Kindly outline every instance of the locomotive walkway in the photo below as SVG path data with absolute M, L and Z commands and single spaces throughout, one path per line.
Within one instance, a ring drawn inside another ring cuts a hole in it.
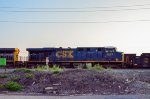
M 90 96 L 92 95 L 84 96 L 22 96 L 18 95 L 20 96 L 16 95 L 8 95 L 10 96 L 4 95 L 0 95 L 0 99 L 150 99 L 150 95 L 116 95 L 118 96 L 112 95 L 96 95 Z

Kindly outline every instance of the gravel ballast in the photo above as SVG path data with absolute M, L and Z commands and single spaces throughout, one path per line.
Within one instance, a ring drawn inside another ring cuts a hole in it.
M 97 71 L 93 70 L 73 69 L 68 69 L 70 70 L 65 70 L 59 73 L 53 73 L 45 71 L 40 72 L 38 71 L 33 71 L 28 73 L 20 71 L 16 72 L 9 72 L 7 73 L 8 77 L 4 78 L 0 78 L 0 84 L 4 84 L 9 81 L 13 81 L 18 83 L 24 86 L 23 90 L 16 92 L 17 93 L 31 94 L 31 93 L 35 94 L 52 95 L 83 95 L 87 94 L 106 95 L 117 95 L 138 94 L 150 94 L 150 70 L 143 69 L 135 70 L 126 70 L 128 69 L 121 70 L 123 69 L 109 70 Z M 4 88 L 0 88 L 0 93 L 14 93 Z

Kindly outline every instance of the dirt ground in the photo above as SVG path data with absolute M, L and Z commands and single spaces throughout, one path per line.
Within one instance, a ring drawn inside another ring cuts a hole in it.
M 24 86 L 23 90 L 18 92 L 13 92 L 8 90 L 4 88 L 0 89 L 0 93 L 20 93 L 29 94 L 33 93 L 33 94 L 54 95 L 81 95 L 85 94 L 108 95 L 116 95 L 137 94 L 150 94 L 150 70 L 140 70 L 142 69 L 136 70 L 120 70 L 122 69 L 114 70 L 109 70 L 97 71 L 93 70 L 73 69 L 68 69 L 70 70 L 65 70 L 59 73 L 53 73 L 45 71 L 40 72 L 38 71 L 26 72 L 22 71 L 12 72 L 7 73 L 8 77 L 4 78 L 0 78 L 0 84 L 4 84 L 9 81 L 14 81 Z

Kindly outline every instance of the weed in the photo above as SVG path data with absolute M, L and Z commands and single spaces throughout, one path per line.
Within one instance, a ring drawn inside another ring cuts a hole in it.
M 25 76 L 27 78 L 34 78 L 35 75 L 34 74 L 26 73 Z
M 16 75 L 14 74 L 10 76 L 11 80 L 15 81 L 19 79 L 20 79 L 20 75 Z
M 76 68 L 79 69 L 91 69 L 92 68 L 92 64 L 91 63 L 88 63 L 84 64 L 77 64 Z
M 86 69 L 91 70 L 102 71 L 106 69 L 101 65 L 97 64 L 92 67 L 92 65 L 86 65 Z
M 16 68 L 18 69 L 14 70 L 14 72 L 22 72 L 29 73 L 33 71 L 31 69 L 23 68 Z
M 0 78 L 7 78 L 9 76 L 6 74 L 0 74 Z
M 42 66 L 38 66 L 36 70 L 39 71 L 51 71 L 53 73 L 59 73 L 59 72 L 63 71 L 63 69 L 56 65 L 55 65 L 51 67 L 47 66 L 49 65 L 44 65 Z
M 109 71 L 113 69 L 111 67 L 107 67 L 107 71 L 108 69 Z
M 2 84 L 0 84 L 0 89 L 3 89 L 4 87 L 4 85 Z
M 106 69 L 101 65 L 98 64 L 94 66 L 93 69 L 97 71 L 102 71 Z
M 49 68 L 50 71 L 56 74 L 62 71 L 63 71 L 63 69 L 56 65 L 52 66 L 54 67 Z
M 88 63 L 84 69 L 92 70 L 93 69 L 92 65 L 88 65 Z
M 36 70 L 39 71 L 44 71 L 49 69 L 49 66 L 47 65 L 43 65 L 41 66 L 37 66 Z
M 76 68 L 79 69 L 85 69 L 87 67 L 78 65 Z
M 6 88 L 11 91 L 18 91 L 22 89 L 24 87 L 16 82 L 10 81 L 8 82 L 4 85 L 5 87 Z

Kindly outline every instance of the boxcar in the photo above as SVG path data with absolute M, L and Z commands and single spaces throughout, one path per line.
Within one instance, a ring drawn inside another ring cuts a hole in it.
M 142 53 L 141 56 L 141 64 L 143 68 L 150 68 L 150 53 Z

